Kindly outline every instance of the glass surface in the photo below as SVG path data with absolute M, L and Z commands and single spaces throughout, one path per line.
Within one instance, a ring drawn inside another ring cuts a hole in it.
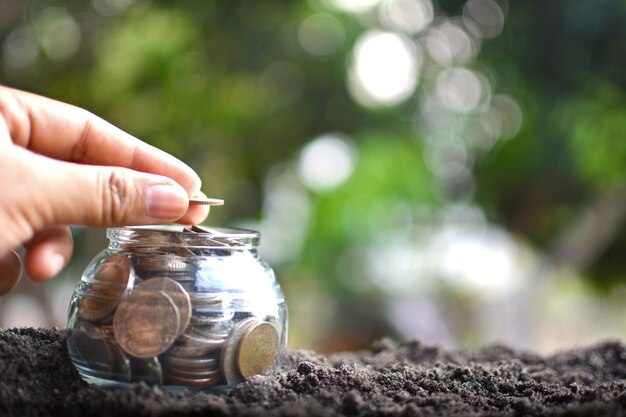
M 71 360 L 84 380 L 101 385 L 116 385 L 142 381 L 169 389 L 191 388 L 222 390 L 255 374 L 268 372 L 277 365 L 286 351 L 287 339 L 287 310 L 283 294 L 272 269 L 257 255 L 260 233 L 243 229 L 187 228 L 180 226 L 151 226 L 108 229 L 109 247 L 96 256 L 86 268 L 70 302 L 68 321 L 68 349 Z

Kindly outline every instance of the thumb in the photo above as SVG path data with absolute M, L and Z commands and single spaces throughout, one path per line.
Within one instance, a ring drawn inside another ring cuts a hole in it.
M 42 160 L 33 176 L 30 191 L 39 200 L 37 206 L 43 226 L 54 224 L 78 224 L 102 227 L 173 222 L 187 213 L 189 196 L 183 187 L 170 178 L 136 171 L 127 168 L 103 166 L 88 166 L 54 160 L 31 153 L 31 157 Z

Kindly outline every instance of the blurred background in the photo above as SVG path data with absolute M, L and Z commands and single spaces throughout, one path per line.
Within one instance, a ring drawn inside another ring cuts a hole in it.
M 254 228 L 262 232 L 261 255 L 275 268 L 290 307 L 290 346 L 328 352 L 363 348 L 379 337 L 414 338 L 448 347 L 475 347 L 497 341 L 543 353 L 612 337 L 626 340 L 626 3 L 622 0 L 533 0 L 508 4 L 506 0 L 333 0 L 200 2 L 193 0 L 0 0 L 0 83 L 79 105 L 190 164 L 201 175 L 207 195 L 226 199 L 226 206 L 212 210 L 208 224 Z M 75 257 L 58 279 L 39 286 L 23 278 L 17 289 L 0 300 L 0 326 L 64 326 L 70 296 L 88 261 L 108 244 L 103 230 L 75 228 Z

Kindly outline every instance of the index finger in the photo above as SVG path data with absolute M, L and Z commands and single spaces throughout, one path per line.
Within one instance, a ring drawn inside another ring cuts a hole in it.
M 172 178 L 187 190 L 191 197 L 200 190 L 201 182 L 197 174 L 188 166 L 176 158 L 136 138 L 89 112 L 83 109 L 64 103 L 29 93 L 0 86 L 0 115 L 4 120 L 14 144 L 28 148 L 37 153 L 61 160 L 93 165 L 118 166 Z

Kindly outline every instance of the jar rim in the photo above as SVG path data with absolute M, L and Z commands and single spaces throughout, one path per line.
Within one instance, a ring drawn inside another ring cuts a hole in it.
M 189 230 L 188 226 L 178 225 L 143 225 L 141 226 L 126 226 L 107 229 L 107 236 L 111 242 L 112 246 L 123 248 L 131 247 L 168 246 L 176 246 L 201 248 L 232 249 L 246 250 L 258 247 L 260 240 L 260 233 L 251 229 L 213 227 L 203 226 L 201 232 Z

